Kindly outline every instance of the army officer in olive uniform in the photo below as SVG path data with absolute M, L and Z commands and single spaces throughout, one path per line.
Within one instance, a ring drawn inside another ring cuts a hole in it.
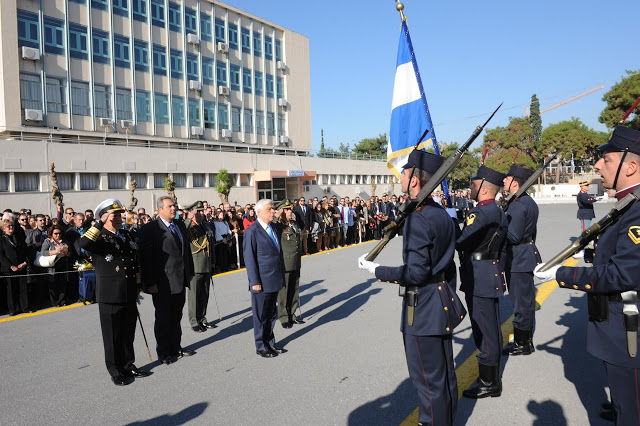
M 90 253 L 96 272 L 96 299 L 99 305 L 99 313 L 104 345 L 106 367 L 115 385 L 122 386 L 129 384 L 132 377 L 146 377 L 149 373 L 138 370 L 134 364 L 135 358 L 133 345 L 135 334 L 137 311 L 136 303 L 139 287 L 137 280 L 138 266 L 137 262 L 136 245 L 126 230 L 121 229 L 122 223 L 121 213 L 126 210 L 118 199 L 107 199 L 98 205 L 95 210 L 100 220 L 81 236 L 78 242 L 79 247 Z
M 277 301 L 278 307 L 278 316 L 283 328 L 291 328 L 293 324 L 303 324 L 302 319 L 297 318 L 295 314 L 299 301 L 299 286 L 301 263 L 301 231 L 299 226 L 293 213 L 293 206 L 288 199 L 277 207 L 282 212 L 278 220 L 278 226 L 280 226 L 282 231 L 280 240 L 284 258 L 285 272 L 285 285 L 279 292 Z
M 215 328 L 217 325 L 207 322 L 206 313 L 209 296 L 209 285 L 211 281 L 213 266 L 215 259 L 214 245 L 215 241 L 214 232 L 209 223 L 203 218 L 204 205 L 202 201 L 198 201 L 185 208 L 189 212 L 185 223 L 194 264 L 194 276 L 191 280 L 188 295 L 188 307 L 189 321 L 194 332 L 202 332 L 210 328 Z

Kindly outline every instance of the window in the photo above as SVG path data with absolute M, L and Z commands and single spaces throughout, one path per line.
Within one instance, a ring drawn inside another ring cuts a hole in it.
M 245 109 L 244 112 L 244 133 L 247 134 L 251 134 L 253 131 L 253 121 L 252 110 L 250 109 Z
M 198 30 L 197 29 L 197 15 L 195 10 L 190 8 L 185 8 L 185 31 L 190 33 L 197 34 Z
M 260 111 L 256 111 L 256 128 L 257 134 L 262 135 L 266 134 L 265 133 L 265 121 L 264 112 Z
M 39 191 L 39 173 L 27 173 L 15 172 L 14 174 L 15 180 L 15 192 Z
M 242 52 L 245 53 L 251 53 L 251 39 L 250 30 L 247 28 L 242 27 L 244 28 L 241 28 L 241 32 Z
M 183 126 L 186 124 L 185 115 L 185 107 L 184 98 L 180 96 L 175 96 L 175 94 L 172 98 L 172 108 L 173 126 Z
M 274 98 L 274 76 L 270 74 L 266 74 L 266 89 L 267 97 L 270 98 Z
M 39 27 L 39 18 L 37 14 L 32 13 L 18 9 L 17 13 L 18 29 L 18 41 L 20 47 L 26 46 L 40 49 L 39 34 L 40 34 Z
M 260 32 L 253 31 L 253 39 L 254 55 L 257 56 L 261 56 L 262 52 L 262 36 Z
M 216 66 L 216 71 L 217 85 L 220 86 L 227 86 L 227 76 L 226 63 L 222 61 L 217 61 Z
M 108 189 L 125 189 L 126 185 L 126 174 L 124 173 L 109 173 L 107 174 L 108 180 Z
M 126 88 L 116 88 L 116 105 L 117 117 L 118 119 L 131 120 L 133 119 L 132 101 L 131 90 Z
M 243 68 L 242 73 L 243 85 L 243 89 L 244 93 L 246 93 L 250 94 L 252 91 L 252 79 L 251 70 L 248 68 Z
M 107 6 L 108 0 L 91 0 L 91 4 L 92 8 L 99 10 L 107 11 Z
M 56 173 L 57 176 L 58 186 L 60 190 L 74 190 L 75 174 L 73 173 Z
M 273 60 L 273 45 L 272 38 L 268 36 L 265 36 L 265 41 L 264 39 L 265 45 L 265 58 L 268 60 Z
M 278 98 L 284 98 L 284 94 L 283 81 L 282 77 L 277 77 L 276 80 L 276 93 Z
M 198 56 L 194 54 L 188 53 L 186 59 L 186 66 L 187 78 L 190 80 L 199 80 L 199 75 Z
M 63 55 L 65 50 L 64 37 L 65 30 L 64 27 L 64 21 L 44 16 L 44 23 L 45 53 L 52 54 Z
M 7 192 L 9 187 L 9 174 L 7 173 L 1 173 L 0 171 L 0 192 Z
M 285 121 L 283 115 L 279 114 L 278 115 L 278 133 L 282 135 L 283 133 L 284 135 L 285 125 Z
M 216 18 L 215 21 L 215 32 L 216 42 L 222 42 L 224 43 L 226 41 L 225 36 L 225 25 L 224 20 L 220 19 L 221 18 Z
M 99 190 L 100 178 L 98 173 L 79 173 L 80 183 L 80 190 Z
M 171 31 L 180 32 L 182 31 L 182 27 L 181 8 L 179 4 L 171 2 L 169 2 L 169 9 L 168 14 L 169 28 Z
M 134 49 L 135 69 L 136 71 L 147 72 L 149 71 L 149 49 L 147 41 L 138 40 L 134 40 Z
M 112 0 L 113 4 L 113 13 L 114 15 L 118 15 L 126 17 L 128 17 L 128 1 L 130 0 Z
M 86 0 L 70 0 L 71 2 L 79 4 L 86 4 Z
M 235 107 L 233 105 L 231 111 L 231 115 L 232 131 L 235 132 L 241 132 L 241 111 L 239 107 Z
M 151 104 L 150 93 L 147 91 L 136 89 L 136 114 L 138 122 L 151 122 Z
M 228 129 L 229 127 L 228 108 L 226 104 L 219 104 L 218 107 L 218 115 L 219 129 Z
M 160 45 L 154 44 L 153 47 L 153 58 L 154 74 L 166 76 L 167 75 L 166 70 L 166 52 L 164 47 Z
M 42 111 L 43 110 L 42 97 L 42 89 L 40 77 L 39 75 L 24 74 L 20 73 L 20 87 L 21 105 L 22 109 L 34 109 Z
M 217 174 L 209 174 L 209 187 L 215 187 L 217 184 Z
M 96 117 L 107 117 L 107 118 L 112 116 L 111 97 L 111 87 L 106 85 L 94 84 L 94 92 L 95 114 Z
M 147 23 L 147 0 L 132 0 L 133 19 L 137 21 Z
M 214 61 L 212 58 L 208 58 L 203 56 L 202 59 L 202 83 L 207 84 L 214 85 Z
M 215 102 L 211 101 L 204 101 L 203 115 L 204 119 L 204 124 L 205 128 L 211 129 L 215 129 Z
M 89 87 L 88 83 L 76 81 L 71 81 L 71 94 L 72 114 L 86 116 L 90 116 L 91 109 L 90 104 Z
M 275 134 L 275 120 L 274 113 L 272 112 L 267 112 L 267 125 L 268 135 L 270 136 L 274 136 Z
M 147 175 L 144 173 L 131 173 L 130 176 L 130 180 L 131 182 L 135 181 L 137 185 L 138 188 L 146 188 L 147 186 Z
M 169 124 L 169 112 L 168 95 L 159 93 L 155 93 L 155 115 L 157 124 Z
M 255 71 L 254 83 L 255 89 L 255 94 L 259 96 L 263 96 L 264 92 L 263 85 L 263 73 L 258 71 Z
M 281 61 L 282 59 L 282 54 L 281 41 L 276 39 L 275 42 L 275 60 L 277 61 Z
M 203 173 L 193 173 L 192 177 L 193 179 L 193 187 L 204 187 L 205 179 L 205 174 Z
M 97 63 L 106 64 L 110 64 L 109 36 L 106 32 L 93 28 L 92 32 L 93 44 L 93 61 Z
M 231 65 L 230 68 L 230 86 L 232 90 L 240 91 L 240 67 L 237 65 Z
M 166 178 L 168 177 L 167 174 L 159 173 L 154 173 L 154 188 L 164 188 L 164 183 Z
M 88 60 L 88 38 L 87 27 L 77 24 L 73 23 L 69 23 L 69 41 L 70 55 L 72 58 Z
M 151 0 L 151 6 L 152 24 L 161 28 L 165 28 L 165 0 Z
M 116 34 L 114 37 L 114 53 L 115 65 L 119 67 L 126 68 L 130 68 L 130 49 L 129 38 Z
M 237 25 L 233 24 L 229 24 L 228 32 L 229 48 L 231 49 L 238 50 L 238 29 Z
M 189 116 L 189 126 L 200 126 L 200 101 L 197 99 L 189 98 L 188 102 Z
M 171 77 L 179 79 L 183 79 L 183 67 L 182 54 L 179 50 L 171 49 L 170 52 L 171 74 Z
M 175 182 L 175 185 L 177 188 L 186 187 L 186 174 L 184 173 L 174 173 L 172 177 L 174 182 Z
M 212 25 L 211 16 L 202 12 L 200 15 L 201 39 L 205 41 L 212 41 Z

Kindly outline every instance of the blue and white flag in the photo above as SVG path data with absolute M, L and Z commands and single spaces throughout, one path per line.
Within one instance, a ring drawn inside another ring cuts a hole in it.
M 413 150 L 425 130 L 429 131 L 427 135 L 428 139 L 422 141 L 416 148 L 421 150 L 433 144 L 435 154 L 440 154 L 438 145 L 423 87 L 408 28 L 405 20 L 403 20 L 398 48 L 396 70 L 393 95 L 391 119 L 387 155 L 388 168 L 399 178 L 401 177 L 402 167 L 407 161 L 408 156 Z M 442 184 L 444 192 L 448 196 L 448 188 L 445 180 Z

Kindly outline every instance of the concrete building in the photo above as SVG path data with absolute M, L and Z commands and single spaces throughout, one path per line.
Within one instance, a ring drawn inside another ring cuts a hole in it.
M 14 208 L 29 206 L 36 211 L 51 212 L 49 164 L 54 161 L 65 203 L 86 208 L 111 195 L 126 200 L 131 179 L 139 183 L 136 195 L 148 209 L 156 197 L 163 194 L 163 179 L 170 173 L 176 183 L 178 201 L 187 202 L 204 198 L 216 203 L 215 176 L 221 168 L 227 169 L 235 181 L 230 198 L 244 204 L 265 197 L 279 199 L 335 193 L 352 196 L 370 191 L 371 183 L 388 185 L 393 179 L 384 162 L 341 160 L 311 157 L 311 113 L 309 43 L 307 37 L 217 1 L 205 0 L 3 0 L 0 10 L 0 206 Z

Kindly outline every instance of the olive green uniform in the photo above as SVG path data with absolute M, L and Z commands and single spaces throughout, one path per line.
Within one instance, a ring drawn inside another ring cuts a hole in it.
M 301 231 L 293 216 L 291 221 L 281 220 L 280 224 L 282 231 L 280 240 L 283 253 L 285 268 L 285 286 L 279 291 L 277 303 L 278 303 L 278 316 L 281 323 L 291 323 L 299 302 L 299 286 L 301 263 Z
M 188 295 L 188 308 L 189 320 L 192 327 L 207 323 L 206 314 L 209 296 L 209 283 L 214 284 L 211 280 L 213 265 L 215 261 L 214 244 L 215 243 L 214 232 L 205 219 L 199 224 L 191 219 L 186 219 L 185 223 L 187 230 L 189 240 L 194 264 L 194 276 L 191 280 Z

